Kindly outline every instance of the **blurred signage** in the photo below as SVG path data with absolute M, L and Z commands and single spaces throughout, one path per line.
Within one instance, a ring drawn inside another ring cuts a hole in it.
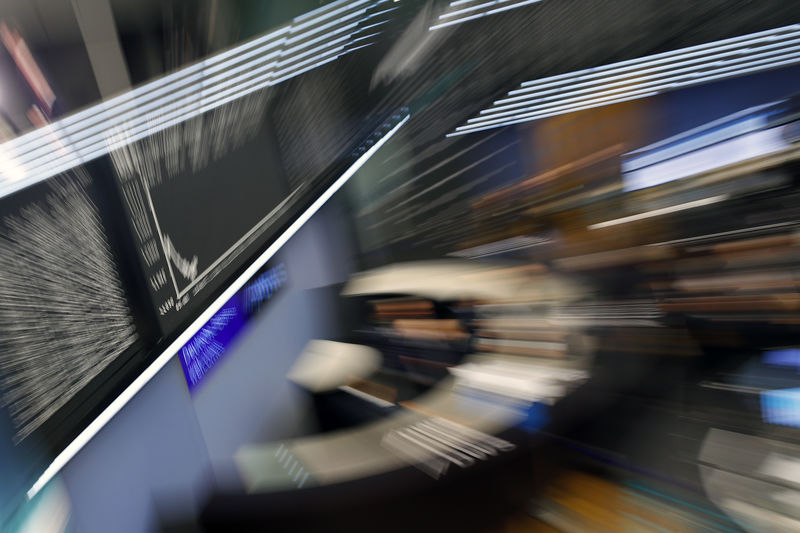
M 194 390 L 224 355 L 227 349 L 244 329 L 250 320 L 287 282 L 287 273 L 284 263 L 273 266 L 269 266 L 242 288 L 219 310 L 205 324 L 179 351 L 180 359 L 189 390 Z

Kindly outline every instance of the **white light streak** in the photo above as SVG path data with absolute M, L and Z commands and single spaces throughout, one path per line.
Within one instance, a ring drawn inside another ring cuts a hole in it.
M 461 14 L 470 12 L 486 7 L 506 3 L 512 0 L 493 0 L 458 10 L 454 11 L 450 11 L 439 16 L 439 19 L 443 19 L 450 18 Z M 451 3 L 450 7 L 453 7 L 453 4 Z
M 530 121 L 566 113 L 627 101 L 681 88 L 792 65 L 800 63 L 800 25 L 796 24 L 779 28 L 586 69 L 522 83 L 521 88 L 510 91 L 507 97 L 495 101 L 492 107 L 482 111 L 447 136 L 463 134 Z
M 628 216 L 589 225 L 587 229 L 594 230 L 635 221 L 664 215 L 680 211 L 708 205 L 722 201 L 728 198 L 728 195 L 719 195 L 711 197 L 653 210 L 646 212 Z
M 560 115 L 569 112 L 573 112 L 638 99 L 649 97 L 658 94 L 657 91 L 642 93 L 637 92 L 634 95 L 615 99 L 603 98 L 585 104 L 565 106 L 551 112 L 531 115 L 524 115 L 513 117 L 509 117 L 509 121 L 468 128 L 464 126 L 457 128 L 457 131 L 447 135 L 451 136 L 482 131 L 499 127 L 527 122 L 537 119 Z
M 571 84 L 567 87 L 556 88 L 495 101 L 493 108 L 481 111 L 481 115 L 525 105 L 546 95 L 556 95 L 551 98 L 592 91 L 600 83 L 604 86 L 623 85 L 643 78 L 648 80 L 684 72 L 694 72 L 698 70 L 697 66 L 683 66 L 703 63 L 702 67 L 717 67 L 723 65 L 731 65 L 783 53 L 800 51 L 800 46 L 786 46 L 787 44 L 800 45 L 800 32 L 797 38 L 790 41 L 760 48 L 760 53 L 736 58 L 731 58 L 727 60 L 709 61 L 720 58 L 724 58 L 733 54 L 742 54 L 742 51 L 728 52 L 712 56 L 694 59 L 681 64 L 681 68 L 676 69 L 670 65 L 665 65 L 648 69 L 635 70 L 629 74 L 606 77 L 599 81 L 589 81 Z M 584 87 L 591 88 L 584 91 L 573 91 Z M 570 93 L 560 93 L 564 89 L 568 89 Z M 506 105 L 501 105 L 509 102 L 516 102 Z M 509 94 L 516 92 L 512 90 Z
M 324 29 L 336 26 L 346 20 L 349 20 L 358 16 L 366 13 L 367 9 L 363 9 L 343 17 L 339 19 L 323 25 L 319 27 L 316 27 L 308 32 L 300 34 L 295 37 L 287 39 L 287 43 L 289 44 L 300 41 L 307 38 L 310 35 L 315 34 Z
M 579 91 L 563 93 L 563 95 L 553 96 L 541 99 L 538 101 L 549 101 L 554 103 L 546 103 L 509 111 L 494 113 L 494 109 L 481 113 L 492 113 L 469 119 L 468 123 L 478 124 L 506 120 L 502 117 L 551 108 L 555 104 L 567 104 L 586 100 L 586 95 L 594 97 L 613 94 L 631 94 L 629 89 L 634 88 L 645 91 L 661 91 L 691 84 L 696 84 L 698 80 L 698 73 L 693 67 L 689 74 L 672 77 L 662 80 L 650 79 L 642 83 L 614 84 L 619 86 L 613 89 L 603 90 L 607 85 L 592 88 Z M 711 80 L 723 78 L 725 72 L 737 75 L 744 71 L 749 71 L 761 65 L 777 65 L 800 60 L 800 47 L 791 53 L 783 55 L 766 60 L 747 62 L 742 65 L 736 65 L 705 71 L 708 75 L 699 79 L 704 80 Z M 566 96 L 581 95 L 574 97 Z
M 619 70 L 623 67 L 631 66 L 635 69 L 653 66 L 669 62 L 676 62 L 701 55 L 707 52 L 718 52 L 726 50 L 739 49 L 746 52 L 749 46 L 760 43 L 773 42 L 778 39 L 797 36 L 800 26 L 797 24 L 733 38 L 632 59 L 550 77 L 538 80 L 523 82 L 520 86 L 526 89 L 549 87 L 551 82 L 567 79 L 569 82 L 591 78 L 611 71 L 615 73 L 632 69 Z M 509 94 L 523 93 L 523 89 L 517 89 Z
M 434 25 L 429 28 L 430 31 L 442 28 L 485 17 L 491 15 L 539 2 L 542 0 L 524 0 L 517 3 L 496 8 L 481 12 L 461 18 L 440 23 Z M 496 0 L 454 12 L 450 14 L 445 13 L 438 18 L 443 19 L 458 14 L 475 10 L 483 7 L 487 7 L 504 3 L 511 0 Z M 456 3 L 450 3 L 452 7 Z
M 668 90 L 720 80 L 764 70 L 763 61 L 745 64 L 749 68 L 725 69 L 712 70 L 713 75 L 697 77 L 699 73 L 689 77 L 685 82 L 668 80 L 670 82 L 657 85 L 641 84 L 630 87 L 644 87 L 633 91 L 617 94 L 622 98 L 615 98 L 610 96 L 588 100 L 576 99 L 567 99 L 568 105 L 554 107 L 546 106 L 535 106 L 539 111 L 523 114 L 517 114 L 513 116 L 455 128 L 458 132 L 479 131 L 486 129 L 485 125 L 492 125 L 496 127 L 513 124 L 584 109 L 651 96 Z M 778 61 L 769 61 L 767 68 L 775 68 L 791 65 L 800 62 L 800 52 L 784 56 L 789 58 Z M 506 121 L 514 118 L 513 122 Z M 596 102 L 602 102 L 598 106 Z

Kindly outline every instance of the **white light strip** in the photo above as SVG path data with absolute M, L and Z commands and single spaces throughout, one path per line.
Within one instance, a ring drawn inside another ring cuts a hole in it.
M 400 9 L 400 5 L 395 7 L 389 8 L 382 11 L 379 11 L 375 12 L 366 18 L 365 20 L 369 20 L 370 19 L 395 10 Z
M 458 10 L 454 11 L 450 11 L 443 14 L 439 16 L 439 19 L 444 19 L 453 17 L 463 13 L 471 12 L 482 8 L 504 3 L 511 1 L 512 0 L 493 0 L 486 2 Z M 453 7 L 452 3 L 449 7 Z
M 662 58 L 672 61 L 696 56 L 696 52 L 710 49 L 721 50 L 747 45 L 758 42 L 766 42 L 781 37 L 781 33 L 792 33 L 800 30 L 800 24 L 792 25 L 713 42 L 632 59 L 605 65 L 522 83 L 521 87 L 543 86 L 546 82 L 579 76 L 587 75 L 605 71 L 623 66 L 630 65 L 648 66 L 661 63 Z
M 201 70 L 201 72 L 187 77 L 183 70 L 177 73 L 181 79 L 158 90 L 151 92 L 151 85 L 159 84 L 164 78 L 148 84 L 116 98 L 100 103 L 74 115 L 65 118 L 0 145 L 7 150 L 13 150 L 17 153 L 21 153 L 51 142 L 50 138 L 54 135 L 61 137 L 69 135 L 72 130 L 67 128 L 74 125 L 74 132 L 97 124 L 101 124 L 100 128 L 95 128 L 91 131 L 99 131 L 105 121 L 113 119 L 116 114 L 136 108 L 154 97 L 172 93 L 179 88 L 189 84 L 195 84 L 210 72 L 216 72 L 216 68 L 203 69 L 205 62 L 187 69 L 192 71 Z M 258 50 L 260 53 L 272 47 L 284 43 L 284 38 Z M 236 58 L 216 66 L 225 67 L 237 63 L 240 59 Z M 115 101 L 124 97 L 126 103 L 120 104 Z
M 362 9 L 360 10 L 323 25 L 314 28 L 308 31 L 291 38 L 287 39 L 287 44 L 301 41 L 311 35 L 318 33 L 318 32 L 338 25 L 345 21 L 366 13 L 367 9 Z M 316 24 L 316 20 L 312 22 Z
M 598 229 L 658 216 L 703 206 L 719 202 L 728 198 L 728 194 L 711 197 L 654 210 L 594 224 L 587 226 L 591 230 Z
M 275 52 L 260 58 L 250 64 L 241 65 L 222 75 L 223 77 L 243 71 L 244 73 L 215 85 L 203 80 L 199 94 L 197 84 L 154 101 L 146 105 L 141 105 L 126 113 L 113 117 L 114 122 L 128 129 L 147 123 L 152 117 L 150 111 L 163 112 L 170 109 L 174 109 L 178 106 L 194 106 L 201 98 L 206 97 L 216 91 L 237 85 L 244 80 L 265 70 L 271 71 L 276 62 L 272 61 L 266 65 L 256 68 L 260 62 L 275 58 L 279 54 Z M 69 141 L 69 151 L 74 152 L 89 148 L 106 141 L 109 131 L 109 125 L 105 123 L 92 128 L 73 132 L 67 127 L 62 131 L 62 135 Z M 26 168 L 32 173 L 49 162 L 61 158 L 62 154 L 58 151 L 53 150 L 52 142 L 15 159 L 19 164 L 34 163 Z M 42 156 L 48 152 L 50 156 Z
M 521 109 L 493 114 L 487 114 L 495 110 L 491 108 L 482 115 L 468 120 L 467 124 L 456 128 L 455 132 L 449 136 L 525 122 L 598 106 L 632 100 L 675 89 L 734 77 L 800 63 L 800 47 L 789 48 L 726 61 L 717 61 L 708 66 L 699 64 L 695 72 L 690 72 L 660 80 L 654 77 L 642 83 L 634 84 L 583 96 L 558 100 Z M 568 94 L 582 94 L 590 91 L 576 91 Z M 595 89 L 602 89 L 610 85 L 599 85 Z M 765 56 L 773 56 L 766 59 L 753 60 Z M 594 98 L 598 95 L 610 95 L 600 98 Z M 682 73 L 686 69 L 676 69 Z M 552 97 L 540 100 L 553 100 Z
M 449 137 L 487 130 L 526 122 L 533 120 L 555 116 L 570 112 L 574 112 L 582 110 L 605 106 L 611 104 L 624 102 L 632 100 L 645 98 L 659 94 L 655 91 L 650 93 L 638 94 L 633 96 L 584 105 L 576 106 L 570 106 L 570 109 L 560 110 L 545 114 L 538 115 L 534 118 L 526 117 L 507 122 L 457 131 L 446 135 L 446 137 Z
M 4 187 L 0 187 L 0 197 L 11 193 L 63 171 L 101 156 L 109 152 L 148 136 L 244 96 L 267 86 L 276 84 L 307 71 L 337 59 L 341 55 L 336 55 L 298 71 L 293 71 L 288 75 L 278 80 L 271 80 L 273 73 L 269 72 L 245 83 L 235 85 L 210 99 L 196 101 L 191 105 L 185 106 L 167 114 L 162 114 L 136 128 L 126 128 L 117 135 L 111 134 L 109 138 L 118 140 L 111 142 L 107 139 L 105 144 L 90 152 L 72 153 L 50 165 L 39 169 L 39 174 L 29 175 L 14 182 L 6 182 Z M 345 53 L 368 46 L 368 44 L 346 51 Z M 174 105 L 168 109 L 175 109 Z
M 488 126 L 496 126 L 522 122 L 568 112 L 571 112 L 597 106 L 594 104 L 606 105 L 638 98 L 642 98 L 659 93 L 649 88 L 644 88 L 618 94 L 596 98 L 588 99 L 582 99 L 562 105 L 548 106 L 540 111 L 527 113 L 522 113 L 509 117 L 505 117 L 489 122 L 478 124 L 461 126 L 455 129 L 458 131 L 465 131 Z
M 373 24 L 363 26 L 361 29 L 363 31 L 385 24 L 391 20 L 387 19 Z M 370 18 L 372 17 L 367 17 Z
M 291 32 L 295 33 L 303 29 L 317 24 L 322 21 L 330 18 L 334 15 L 346 12 L 354 8 L 368 3 L 371 0 L 355 0 L 357 1 L 344 2 L 344 6 L 338 9 L 332 11 L 328 11 L 313 18 L 307 22 L 298 24 L 299 21 L 304 20 L 315 11 L 299 16 L 294 19 Z M 341 17 L 334 21 L 334 23 L 343 21 L 351 17 Z M 321 27 L 316 29 L 316 32 L 323 28 Z M 327 6 L 322 8 L 322 10 L 327 9 Z M 326 25 L 322 27 L 330 27 L 330 25 Z
M 277 252 L 358 170 L 378 150 L 409 120 L 411 115 L 407 115 L 361 156 L 294 222 L 215 300 L 206 309 L 169 347 L 86 427 L 53 461 L 27 492 L 28 500 L 32 499 L 128 402 L 162 369 L 191 337 L 199 331 L 211 317 L 273 257 Z
M 344 32 L 356 28 L 362 19 L 358 20 L 329 32 L 312 39 L 304 41 L 300 44 L 288 49 L 280 51 L 280 55 L 289 57 L 289 61 L 293 56 L 292 55 L 301 50 L 324 40 L 327 45 L 330 41 L 325 40 Z M 303 54 L 299 54 L 299 57 L 303 57 Z M 352 35 L 351 31 L 348 35 Z M 307 54 L 308 52 L 303 53 Z
M 708 51 L 697 52 L 668 58 L 655 61 L 651 61 L 649 56 L 619 63 L 615 63 L 594 69 L 589 73 L 583 74 L 579 71 L 568 77 L 552 82 L 540 84 L 510 91 L 509 95 L 525 94 L 539 91 L 544 88 L 559 87 L 572 84 L 577 81 L 588 80 L 597 78 L 608 79 L 618 79 L 635 75 L 642 71 L 655 71 L 667 68 L 674 64 L 678 66 L 697 62 L 701 62 L 715 58 L 751 52 L 758 47 L 752 45 L 770 42 L 776 42 L 777 38 L 773 36 L 767 38 L 755 39 L 750 42 L 744 42 L 710 50 L 715 54 L 708 55 Z M 792 39 L 796 39 L 800 32 L 793 32 L 784 38 L 781 42 L 791 43 Z M 513 101 L 511 97 L 499 102 Z M 623 64 L 628 66 L 618 67 Z M 771 48 L 767 46 L 761 49 Z M 542 82 L 547 81 L 546 77 Z
M 357 4 L 351 0 L 336 0 L 318 8 L 318 9 L 305 13 L 294 18 L 294 22 L 300 22 L 314 17 L 327 18 L 332 14 L 338 14 L 339 10 L 332 13 L 326 11 L 334 8 L 337 6 L 351 4 L 350 8 Z
M 287 72 L 300 71 L 305 66 L 311 64 L 318 63 L 321 59 L 331 55 L 332 54 L 338 57 L 339 53 L 345 49 L 345 44 L 341 44 L 331 49 L 326 49 L 326 52 L 319 53 L 315 56 L 306 59 L 302 61 L 296 62 L 293 60 L 284 64 L 290 64 L 290 66 L 284 69 L 275 72 L 276 79 L 283 79 L 286 75 Z M 342 41 L 340 39 L 336 41 Z
M 374 41 L 363 45 L 352 48 L 347 49 L 347 53 L 353 52 L 353 51 L 368 47 L 376 43 Z
M 757 48 L 758 53 L 752 54 L 753 49 L 729 51 L 709 56 L 704 56 L 675 65 L 667 64 L 647 69 L 638 69 L 628 73 L 609 76 L 594 80 L 571 84 L 567 87 L 558 87 L 524 94 L 495 101 L 492 108 L 480 112 L 483 114 L 524 105 L 531 100 L 547 95 L 558 94 L 565 89 L 571 90 L 586 87 L 595 87 L 603 85 L 612 85 L 608 82 L 617 82 L 614 84 L 621 84 L 652 74 L 654 78 L 672 74 L 683 71 L 695 70 L 709 66 L 713 66 L 725 62 L 730 63 L 743 61 L 758 57 L 766 57 L 771 54 L 776 54 L 788 50 L 797 49 L 797 45 L 800 44 L 800 31 L 797 36 L 792 39 L 771 45 Z M 747 52 L 746 56 L 740 55 Z
M 458 19 L 445 22 L 434 25 L 429 28 L 430 31 L 476 19 L 524 6 L 542 1 L 540 0 L 525 0 L 514 4 L 505 6 Z
M 468 120 L 468 124 L 473 123 L 487 123 L 491 121 L 504 120 L 504 116 L 513 115 L 551 108 L 556 104 L 560 105 L 584 100 L 589 96 L 593 97 L 618 93 L 625 94 L 636 88 L 655 90 L 661 90 L 696 82 L 697 76 L 701 74 L 707 74 L 701 79 L 707 79 L 711 76 L 728 72 L 740 73 L 744 68 L 781 63 L 785 61 L 800 60 L 800 45 L 787 52 L 781 51 L 780 55 L 774 56 L 777 52 L 770 52 L 771 58 L 755 61 L 750 58 L 737 59 L 734 64 L 726 63 L 717 68 L 700 71 L 695 67 L 688 69 L 677 69 L 683 73 L 677 76 L 670 72 L 648 79 L 642 83 L 615 84 L 599 85 L 592 88 L 569 92 L 532 101 L 549 101 L 541 104 L 523 108 L 482 115 Z M 661 76 L 670 76 L 665 79 L 659 80 Z M 618 88 L 602 90 L 614 86 Z M 495 111 L 491 108 L 487 113 Z M 580 96 L 569 98 L 574 95 Z
M 736 69 L 735 71 L 722 74 L 716 74 L 688 80 L 684 82 L 675 82 L 652 86 L 643 85 L 640 89 L 626 93 L 619 93 L 619 96 L 633 95 L 648 91 L 641 98 L 669 90 L 720 80 L 760 71 L 796 64 L 800 61 L 800 52 L 786 56 L 792 58 L 780 61 L 770 61 L 764 66 L 749 66 L 753 63 L 742 65 L 750 67 Z M 584 106 L 581 102 L 565 106 L 551 107 L 542 111 L 529 114 L 524 114 L 506 118 L 519 118 L 515 123 L 524 122 L 553 115 L 550 110 L 559 110 L 558 115 L 575 107 L 575 110 L 594 106 Z M 635 98 L 611 99 L 607 103 L 630 100 Z M 594 102 L 607 100 L 611 97 L 587 100 L 584 102 Z M 505 119 L 496 119 L 499 124 L 506 125 Z M 462 126 L 456 130 L 466 130 L 470 126 Z

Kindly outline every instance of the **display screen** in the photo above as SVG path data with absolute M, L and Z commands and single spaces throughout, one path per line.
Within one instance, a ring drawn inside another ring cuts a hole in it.
M 273 266 L 268 266 L 249 283 L 226 302 L 224 306 L 211 317 L 207 322 L 180 350 L 180 360 L 188 387 L 192 390 L 197 387 L 211 370 L 224 355 L 227 349 L 236 339 L 253 317 L 287 282 L 287 271 L 283 262 Z
M 0 243 L 0 326 L 3 336 L 0 378 L 2 404 L 16 426 L 15 441 L 19 443 L 39 428 L 106 368 L 126 352 L 139 339 L 133 317 L 96 203 L 90 194 L 92 179 L 83 169 L 76 169 L 39 187 L 39 196 L 14 206 L 12 201 L 2 219 L 2 239 Z
M 138 253 L 147 281 L 147 286 L 163 333 L 167 334 L 186 321 L 196 307 L 197 301 L 205 298 L 220 285 L 221 275 L 241 264 L 241 255 L 262 241 L 289 211 L 298 196 L 288 190 L 273 140 L 264 119 L 264 102 L 249 96 L 201 119 L 198 124 L 191 121 L 126 147 L 112 155 L 115 172 L 133 228 Z M 228 133 L 224 136 L 219 135 L 220 130 Z
M 786 148 L 792 141 L 791 132 L 796 127 L 784 122 L 792 106 L 787 100 L 750 108 L 624 155 L 622 163 L 624 187 L 626 191 L 633 191 L 659 185 L 776 152 Z

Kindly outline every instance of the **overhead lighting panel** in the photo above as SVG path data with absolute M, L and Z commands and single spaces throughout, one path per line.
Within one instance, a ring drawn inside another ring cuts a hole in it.
M 373 43 L 379 31 L 365 32 L 365 27 L 372 28 L 380 25 L 381 16 L 398 8 L 389 6 L 388 0 L 339 0 L 294 19 L 291 23 L 250 41 L 225 51 L 0 145 L 0 198 L 8 195 L 141 139 L 270 86 L 276 85 Z
M 537 3 L 542 0 L 492 0 L 488 1 L 474 0 L 455 0 L 450 3 L 446 11 L 438 17 L 438 22 L 430 27 L 429 30 L 434 30 L 455 25 L 487 16 L 507 11 L 532 4 Z
M 800 23 L 765 31 L 614 63 L 526 82 L 461 126 L 448 136 L 465 134 L 643 98 L 677 89 L 793 65 L 800 63 Z

